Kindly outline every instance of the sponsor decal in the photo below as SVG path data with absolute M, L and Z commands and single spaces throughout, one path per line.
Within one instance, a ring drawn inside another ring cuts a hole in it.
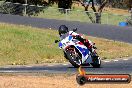
M 131 79 L 131 76 L 128 74 L 86 74 L 85 70 L 80 67 L 79 70 L 79 74 L 77 74 L 76 79 L 77 83 L 80 85 L 84 85 L 86 83 L 130 83 Z
M 63 45 L 60 41 L 59 46 L 60 47 L 64 46 Z
M 80 47 L 81 46 L 77 46 L 77 47 L 82 53 L 84 57 L 89 53 L 88 49 Z
M 69 42 L 73 37 L 71 36 L 69 36 L 68 38 Z

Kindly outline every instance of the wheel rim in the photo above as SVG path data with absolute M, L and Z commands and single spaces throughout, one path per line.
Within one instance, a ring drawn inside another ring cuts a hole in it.
M 72 56 L 71 54 L 72 59 L 76 64 L 81 65 L 81 61 L 79 57 L 81 57 L 79 55 L 75 56 Z

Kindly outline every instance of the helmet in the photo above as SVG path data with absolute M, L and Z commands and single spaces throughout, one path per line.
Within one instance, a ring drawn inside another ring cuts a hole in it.
M 59 31 L 59 35 L 64 34 L 68 32 L 68 27 L 64 26 L 66 25 L 61 25 L 59 28 L 58 33 Z

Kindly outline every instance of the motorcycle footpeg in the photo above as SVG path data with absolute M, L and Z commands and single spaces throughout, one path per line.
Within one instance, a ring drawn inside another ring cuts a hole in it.
M 97 49 L 97 47 L 93 46 L 93 49 Z

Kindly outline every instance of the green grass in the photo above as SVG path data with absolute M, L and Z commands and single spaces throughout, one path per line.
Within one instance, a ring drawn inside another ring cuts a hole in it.
M 61 52 L 58 48 L 56 44 L 54 44 L 54 40 L 57 39 L 58 39 L 56 31 L 48 30 L 42 30 L 35 28 L 21 26 L 11 25 L 4 24 L 0 24 L 0 63 L 1 65 L 6 64 L 31 64 L 48 62 L 48 63 L 57 61 L 56 60 L 56 59 L 61 62 L 63 61 L 63 56 L 62 58 Z
M 0 26 L 0 65 L 19 65 L 32 64 L 51 63 L 59 63 L 64 62 L 66 61 L 64 57 L 63 58 L 63 53 L 60 49 L 59 51 L 58 45 L 54 43 L 55 38 L 56 39 L 59 39 L 58 32 L 54 30 L 47 29 L 43 30 L 36 28 L 35 28 L 24 26 L 13 25 L 1 23 Z M 102 58 L 103 59 L 111 59 L 123 57 L 127 57 L 132 56 L 132 44 L 130 44 L 109 40 L 98 38 L 88 36 L 88 38 L 96 43 L 98 50 L 99 51 L 97 51 Z

